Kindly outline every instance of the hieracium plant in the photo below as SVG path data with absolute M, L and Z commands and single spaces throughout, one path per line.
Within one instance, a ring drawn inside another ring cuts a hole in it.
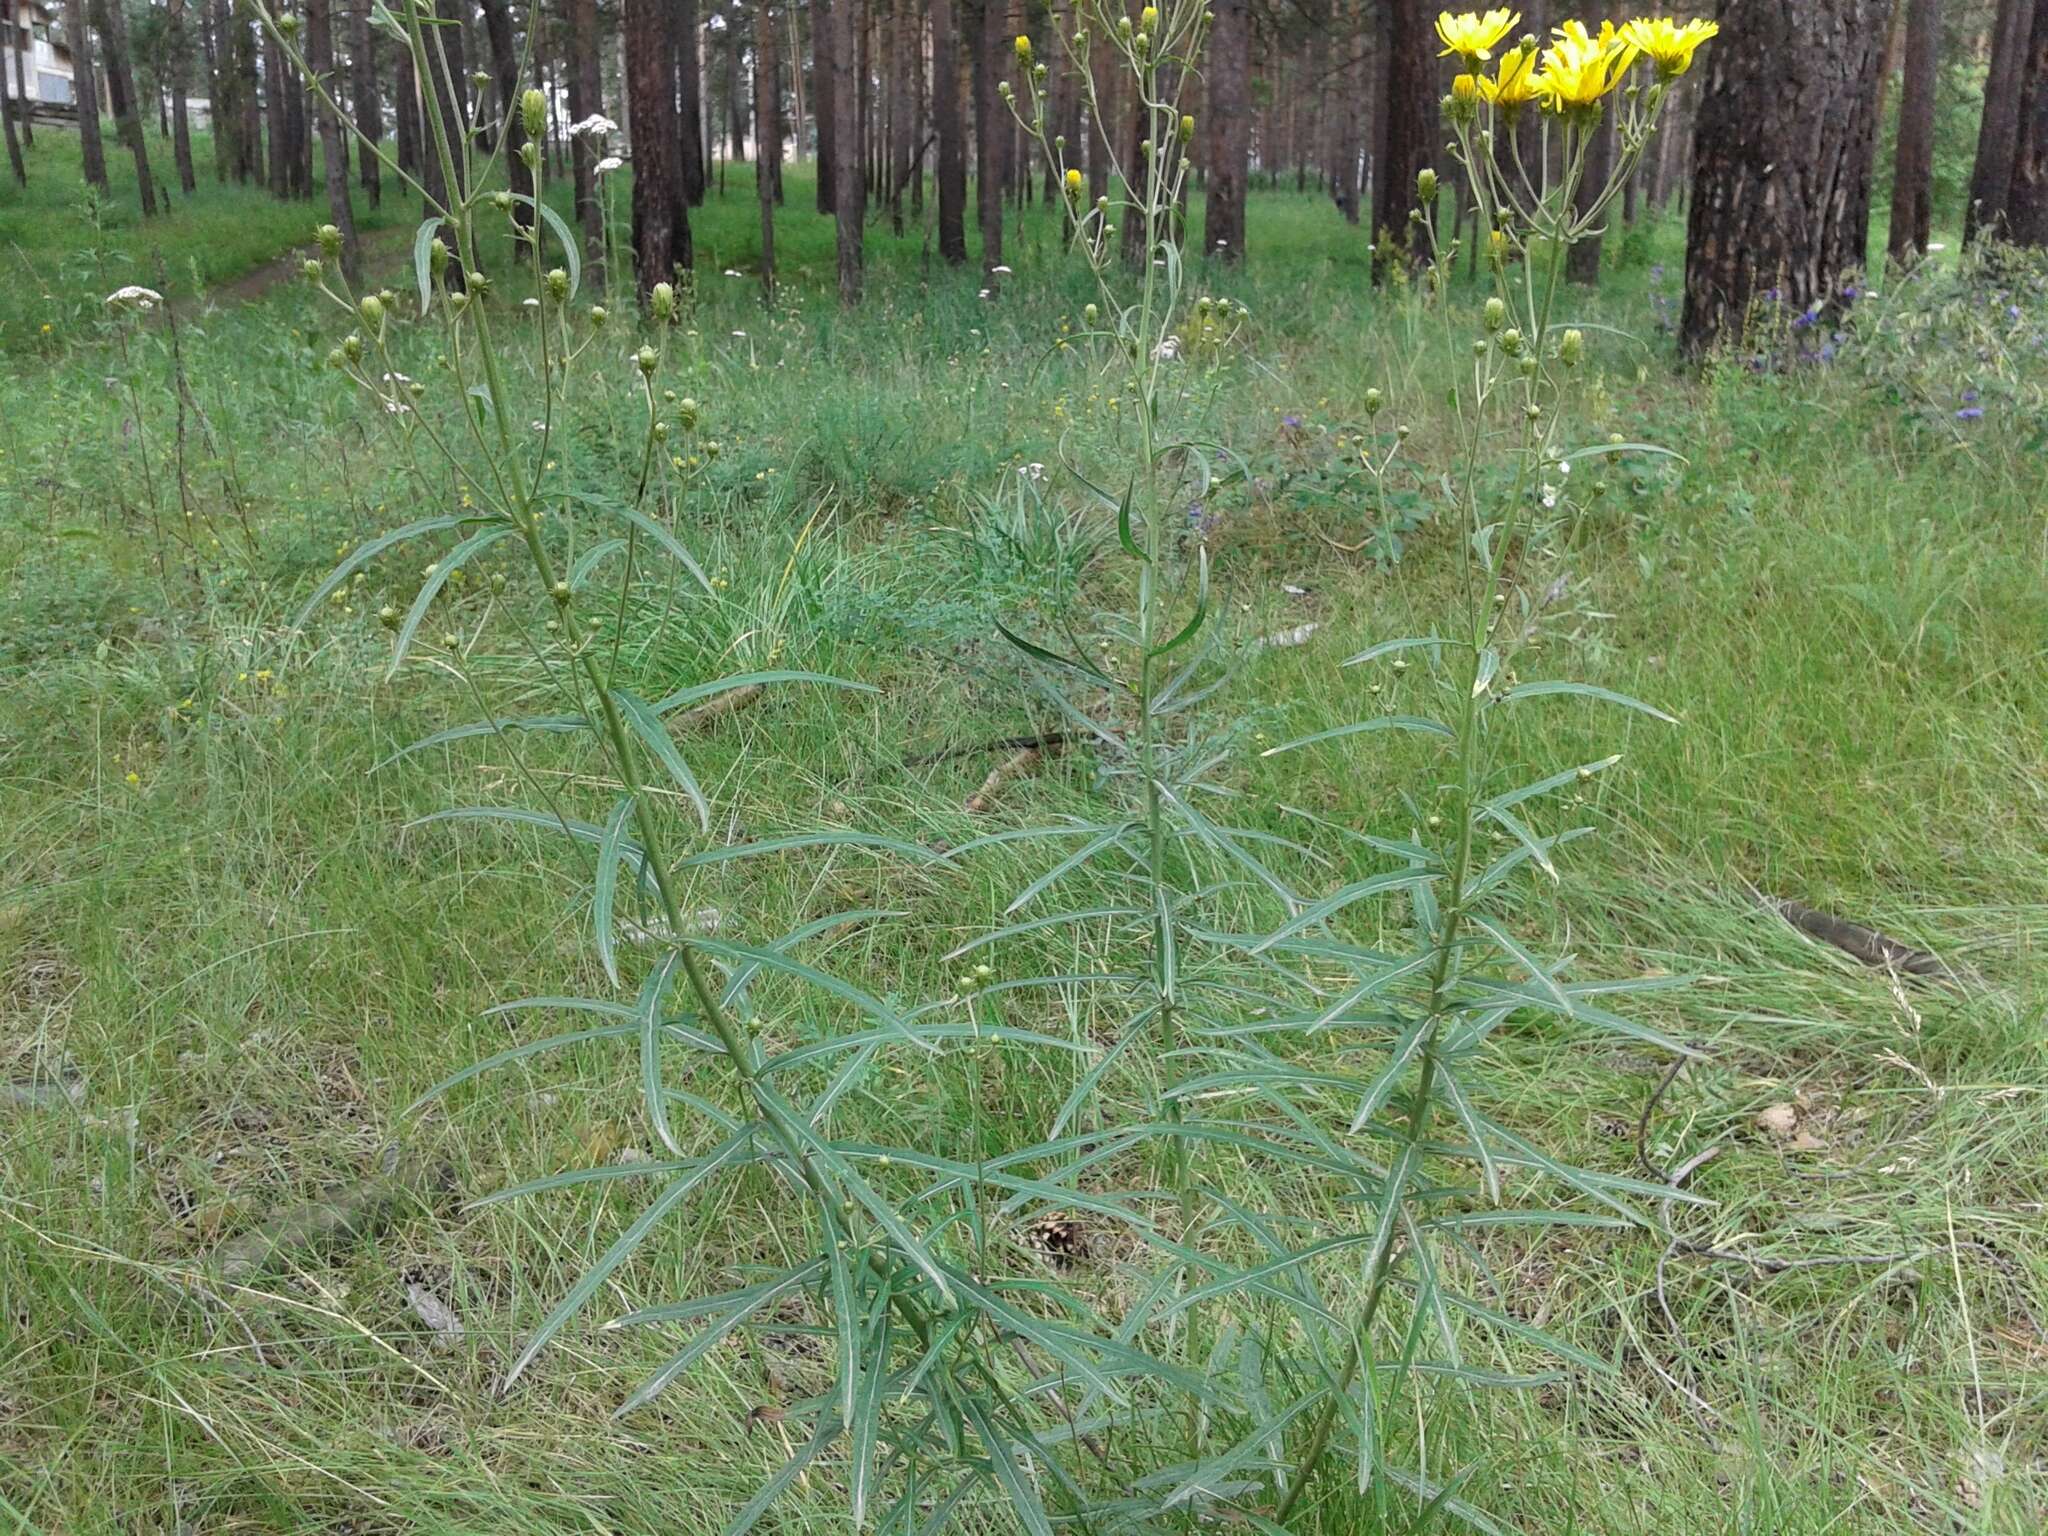
M 1484 1521 L 1456 1492 L 1465 1474 L 1389 1464 L 1383 1396 L 1401 1383 L 1450 1379 L 1458 1389 L 1526 1380 L 1462 1367 L 1458 1320 L 1519 1335 L 1566 1359 L 1600 1363 L 1456 1289 L 1455 1277 L 1478 1270 L 1471 1244 L 1486 1227 L 1642 1220 L 1643 1202 L 1672 1192 L 1569 1166 L 1490 1115 L 1483 1068 L 1489 1036 L 1511 1017 L 1545 1016 L 1559 1026 L 1619 1034 L 1677 1053 L 1685 1048 L 1612 1010 L 1613 998 L 1673 981 L 1581 980 L 1516 937 L 1507 905 L 1516 884 L 1531 876 L 1560 883 L 1566 846 L 1592 830 L 1572 816 L 1618 755 L 1574 765 L 1529 765 L 1507 748 L 1505 726 L 1514 713 L 1578 697 L 1674 721 L 1659 709 L 1582 682 L 1520 675 L 1553 583 L 1542 562 L 1576 500 L 1601 494 L 1600 474 L 1623 456 L 1667 450 L 1591 436 L 1572 385 L 1587 339 L 1555 314 L 1567 252 L 1599 223 L 1649 144 L 1670 85 L 1717 26 L 1638 18 L 1618 27 L 1564 21 L 1546 46 L 1530 36 L 1503 48 L 1521 17 L 1502 11 L 1440 15 L 1436 32 L 1460 68 L 1442 105 L 1473 201 L 1489 289 L 1475 311 L 1451 303 L 1453 249 L 1438 238 L 1436 173 L 1419 173 L 1415 221 L 1429 262 L 1425 286 L 1440 310 L 1454 357 L 1455 434 L 1431 469 L 1456 536 L 1462 602 L 1434 635 L 1384 638 L 1344 663 L 1376 673 L 1365 718 L 1270 750 L 1326 749 L 1385 731 L 1412 732 L 1437 745 L 1442 760 L 1405 839 L 1359 838 L 1388 863 L 1259 941 L 1263 949 L 1351 971 L 1337 1004 L 1315 1019 L 1321 1055 L 1375 1049 L 1378 1068 L 1357 1078 L 1348 1134 L 1376 1140 L 1387 1159 L 1342 1324 L 1341 1369 L 1318 1392 L 1273 1514 L 1287 1522 L 1339 1433 L 1353 1440 L 1359 1490 L 1390 1481 L 1449 1511 Z M 1339 909 L 1397 887 L 1406 895 L 1409 943 L 1392 951 L 1341 941 L 1326 924 Z M 1508 1206 L 1506 1172 L 1547 1175 L 1593 1204 L 1593 1212 Z M 1605 183 L 1587 185 L 1588 147 L 1612 112 L 1618 150 Z M 1326 1091 L 1329 1074 L 1301 1075 Z
M 526 791 L 526 803 L 453 806 L 423 819 L 553 833 L 587 850 L 593 944 L 610 992 L 511 999 L 499 1013 L 558 1016 L 567 1027 L 478 1062 L 430 1090 L 422 1103 L 497 1068 L 565 1047 L 612 1040 L 637 1053 L 641 1099 L 659 1150 L 654 1159 L 571 1169 L 483 1197 L 490 1201 L 653 1179 L 658 1191 L 532 1331 L 501 1377 L 508 1390 L 678 1208 L 737 1178 L 791 1202 L 775 1221 L 783 1262 L 733 1265 L 728 1288 L 644 1307 L 609 1322 L 676 1332 L 676 1350 L 619 1408 L 639 1410 L 739 1331 L 807 1297 L 824 1344 L 822 1369 L 772 1413 L 790 1454 L 727 1528 L 746 1531 L 821 1461 L 845 1488 L 856 1527 L 938 1529 L 953 1509 L 998 1500 L 1026 1530 L 1051 1531 L 1048 1508 L 1082 1502 L 1061 1453 L 1091 1443 L 1110 1407 L 1077 1414 L 1070 1392 L 1113 1407 L 1134 1395 L 1208 1394 L 1198 1376 L 1160 1364 L 1077 1308 L 1046 1307 L 982 1266 L 983 1200 L 1082 1207 L 1128 1221 L 1126 1205 L 1042 1182 L 1038 1150 L 971 1162 L 853 1139 L 834 1117 L 894 1051 L 937 1071 L 941 1047 L 1072 1050 L 1072 1042 L 958 1017 L 951 1003 L 908 1010 L 800 958 L 806 940 L 890 913 L 832 912 L 785 933 L 753 934 L 745 909 L 725 902 L 712 932 L 692 898 L 740 861 L 852 846 L 927 864 L 936 856 L 912 841 L 840 831 L 793 831 L 730 844 L 712 838 L 712 806 L 677 737 L 689 708 L 775 683 L 863 689 L 865 685 L 775 668 L 636 692 L 624 630 L 635 612 L 686 623 L 690 604 L 721 600 L 682 539 L 695 490 L 676 440 L 696 430 L 702 405 L 671 390 L 678 302 L 671 283 L 641 273 L 649 298 L 634 322 L 578 307 L 577 241 L 541 199 L 547 98 L 530 90 L 504 112 L 443 121 L 453 87 L 434 14 L 409 0 L 374 16 L 411 58 L 440 175 L 431 190 L 384 157 L 430 207 L 415 241 L 416 315 L 395 292 L 356 293 L 334 267 L 340 239 L 325 230 L 307 277 L 347 318 L 329 363 L 361 399 L 392 455 L 445 508 L 364 542 L 317 588 L 294 628 L 348 594 L 381 555 L 421 540 L 440 547 L 409 606 L 384 605 L 391 669 L 422 660 L 460 681 L 482 717 L 432 734 L 395 755 L 417 765 L 478 738 L 502 748 Z M 597 482 L 571 476 L 556 456 L 565 421 L 585 397 L 637 424 Z M 585 816 L 530 760 L 537 741 L 583 740 L 609 783 L 608 804 Z M 484 585 L 490 600 L 472 626 L 430 622 L 458 587 Z M 496 187 L 518 117 L 532 198 Z M 258 14 L 329 108 L 324 85 L 297 54 L 295 30 L 258 6 Z M 519 712 L 500 711 L 486 690 L 506 674 L 522 696 Z M 499 640 L 513 645 L 517 667 L 479 665 Z
M 1461 1491 L 1472 1470 L 1440 1466 L 1456 1436 L 1426 1437 L 1430 1393 L 1530 1384 L 1545 1374 L 1479 1369 L 1466 1360 L 1474 1327 L 1590 1368 L 1603 1363 L 1469 1291 L 1488 1231 L 1560 1224 L 1629 1225 L 1670 1190 L 1567 1165 L 1492 1116 L 1484 1069 L 1489 1038 L 1510 1018 L 1534 1016 L 1682 1050 L 1610 1008 L 1615 996 L 1668 982 L 1580 980 L 1515 936 L 1509 901 L 1530 874 L 1560 882 L 1563 850 L 1591 828 L 1563 824 L 1617 757 L 1560 766 L 1517 762 L 1501 729 L 1513 712 L 1576 696 L 1672 718 L 1647 705 L 1571 680 L 1519 676 L 1548 591 L 1529 585 L 1570 514 L 1618 459 L 1664 449 L 1588 436 L 1571 384 L 1588 342 L 1555 315 L 1567 251 L 1593 231 L 1649 143 L 1670 85 L 1716 27 L 1646 19 L 1592 31 L 1576 21 L 1504 48 L 1518 14 L 1442 15 L 1437 32 L 1462 66 L 1443 105 L 1475 204 L 1490 292 L 1471 310 L 1451 303 L 1452 250 L 1438 238 L 1436 172 L 1420 173 L 1414 221 L 1429 295 L 1452 341 L 1456 432 L 1427 471 L 1456 536 L 1462 601 L 1433 635 L 1382 639 L 1345 664 L 1376 669 L 1368 717 L 1270 749 L 1331 751 L 1383 731 L 1412 732 L 1441 747 L 1405 837 L 1323 828 L 1374 865 L 1310 902 L 1291 891 L 1290 873 L 1315 854 L 1211 811 L 1235 797 L 1214 732 L 1194 710 L 1224 679 L 1204 552 L 1180 513 L 1235 461 L 1191 430 L 1190 337 L 1220 311 L 1181 296 L 1179 143 L 1193 132 L 1176 94 L 1197 66 L 1205 14 L 1188 4 L 1126 17 L 1094 8 L 1063 48 L 1092 109 L 1103 95 L 1088 70 L 1092 27 L 1103 29 L 1145 115 L 1137 164 L 1115 166 L 1119 195 L 1086 203 L 1060 138 L 1048 136 L 1030 41 L 1017 40 L 1027 91 L 1017 113 L 1066 185 L 1071 241 L 1100 287 L 1077 339 L 1129 404 L 1130 427 L 1061 457 L 1077 484 L 1113 519 L 1130 573 L 1126 611 L 1067 615 L 1063 638 L 1009 636 L 1040 668 L 1048 699 L 1130 789 L 1124 814 L 1061 830 L 1081 845 L 1019 894 L 1019 908 L 1086 865 L 1106 871 L 1121 900 L 1016 924 L 988 938 L 1103 921 L 1138 956 L 1127 1028 L 1076 1088 L 1091 1089 L 1120 1051 L 1149 1039 L 1171 1064 L 1152 1122 L 1105 1127 L 1083 1161 L 1150 1141 L 1181 1218 L 1160 1268 L 1120 1331 L 1135 1340 L 1178 1325 L 1172 1344 L 1235 1387 L 1227 1407 L 1190 1418 L 1191 1455 L 1147 1476 L 1162 1508 L 1231 1508 L 1260 1529 L 1288 1528 L 1342 1439 L 1360 1492 L 1497 1529 Z M 1397 402 L 1369 392 L 1366 466 L 1382 479 L 1407 442 Z M 1264 893 L 1272 919 L 1228 932 L 1212 916 L 1234 884 Z M 1402 902 L 1404 945 L 1351 938 L 1367 903 Z M 1241 1183 L 1270 1192 L 1267 1208 L 1204 1178 L 1201 1149 L 1229 1157 Z M 1587 186 L 1588 147 L 1611 111 L 1619 149 L 1606 182 Z M 1532 1173 L 1592 1206 L 1509 1205 Z M 1143 227 L 1136 269 L 1121 260 L 1118 224 Z M 1358 1224 L 1307 1213 L 1364 1211 Z M 1405 1391 L 1415 1414 L 1390 1411 Z

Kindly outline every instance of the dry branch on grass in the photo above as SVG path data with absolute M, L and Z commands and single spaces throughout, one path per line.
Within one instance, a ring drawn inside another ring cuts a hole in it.
M 452 1183 L 452 1168 L 443 1160 L 422 1151 L 402 1149 L 395 1144 L 387 1150 L 376 1173 L 354 1183 L 338 1187 L 318 1199 L 280 1212 L 248 1233 L 219 1247 L 208 1266 L 223 1282 L 240 1283 L 275 1268 L 324 1253 L 377 1234 L 401 1211 Z

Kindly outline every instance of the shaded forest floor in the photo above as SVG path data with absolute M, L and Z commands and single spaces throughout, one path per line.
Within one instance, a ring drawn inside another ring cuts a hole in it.
M 119 348 L 91 317 L 0 417 L 0 1054 L 0 1513 L 43 1530 L 640 1531 L 715 1528 L 787 1454 L 751 1412 L 817 1375 L 799 1315 L 718 1350 L 688 1388 L 618 1421 L 611 1413 L 674 1342 L 580 1323 L 504 1398 L 492 1389 L 524 1335 L 647 1200 L 633 1182 L 473 1210 L 462 1202 L 525 1179 L 648 1149 L 632 1052 L 602 1041 L 482 1079 L 413 1121 L 399 1113 L 426 1086 L 534 1032 L 487 1009 L 523 994 L 602 992 L 576 860 L 544 840 L 399 827 L 429 810 L 510 793 L 511 768 L 494 746 L 371 771 L 400 744 L 477 711 L 432 667 L 383 680 L 379 606 L 408 603 L 432 554 L 408 546 L 299 639 L 286 619 L 339 550 L 414 513 L 417 488 L 378 452 L 325 356 L 341 328 L 306 288 L 291 284 L 185 327 L 183 411 L 157 333 Z M 1611 237 L 1608 281 L 1572 300 L 1589 327 L 1582 430 L 1679 447 L 1683 467 L 1631 467 L 1545 572 L 1550 666 L 1670 708 L 1681 728 L 1557 709 L 1518 726 L 1514 750 L 1539 765 L 1624 753 L 1556 890 L 1530 888 L 1518 927 L 1595 975 L 1691 974 L 1638 1015 L 1709 1053 L 1646 1113 L 1662 1061 L 1532 1021 L 1495 1038 L 1495 1114 L 1589 1166 L 1617 1173 L 1726 1145 L 1700 1175 L 1699 1239 L 1764 1262 L 1674 1262 L 1641 1234 L 1567 1231 L 1491 1253 L 1506 1306 L 1618 1367 L 1526 1393 L 1438 1399 L 1429 1426 L 1481 1469 L 1466 1495 L 1520 1532 L 2038 1532 L 2048 1519 L 2048 615 L 2037 423 L 1950 408 L 1984 384 L 1959 361 L 1949 400 L 1907 402 L 1852 367 L 1675 372 L 1673 230 Z M 1038 725 L 990 620 L 1046 600 L 1045 572 L 967 534 L 1066 430 L 1113 431 L 1121 403 L 1050 349 L 1086 298 L 1036 213 L 1014 228 L 1000 292 L 938 262 L 922 232 L 874 235 L 868 307 L 848 317 L 830 299 L 831 232 L 792 175 L 780 303 L 758 304 L 750 181 L 742 168 L 697 216 L 699 271 L 676 345 L 700 415 L 689 541 L 724 595 L 636 619 L 631 666 L 652 689 L 767 661 L 865 680 L 877 696 L 781 695 L 706 732 L 692 761 L 730 837 L 825 824 L 949 842 L 1098 809 L 1107 791 L 1075 752 L 971 816 L 988 755 L 914 761 Z M 1238 787 L 1275 827 L 1289 804 L 1358 830 L 1400 836 L 1431 767 L 1416 746 L 1261 759 L 1259 745 L 1356 717 L 1365 680 L 1336 661 L 1443 612 L 1457 562 L 1418 473 L 1379 520 L 1353 467 L 1365 388 L 1383 389 L 1424 465 L 1443 436 L 1443 329 L 1410 292 L 1371 290 L 1361 238 L 1317 198 L 1262 192 L 1251 206 L 1251 272 L 1200 275 L 1252 309 L 1251 359 L 1218 379 L 1211 423 L 1254 472 L 1202 511 L 1238 640 L 1317 626 L 1300 645 L 1253 647 L 1231 685 Z M 932 872 L 839 852 L 719 867 L 688 901 L 747 932 L 855 906 L 905 914 L 819 943 L 808 958 L 886 995 L 942 997 L 950 947 L 989 928 L 1030 867 L 1022 852 Z M 181 1282 L 264 1214 L 365 1174 L 397 1136 L 447 1162 L 448 1178 L 380 1230 L 208 1307 Z M 999 1056 L 975 1083 L 904 1066 L 845 1111 L 879 1138 L 936 1146 L 1035 1139 L 1067 1084 Z M 610 1285 L 603 1316 L 687 1291 L 779 1246 L 766 1181 L 682 1210 Z M 1926 985 L 1871 971 L 1761 909 L 1755 890 L 1802 900 L 1935 953 L 1958 979 Z M 565 406 L 564 461 L 606 474 L 629 403 L 622 375 Z M 478 583 L 444 603 L 494 687 L 531 691 Z M 1317 1505 L 1302 1530 L 1411 1531 L 1418 1514 L 1400 1499 Z M 821 1465 L 774 1530 L 845 1530 L 837 1468 Z M 999 969 L 1092 959 L 1079 933 L 997 954 Z M 588 763 L 568 747 L 533 762 L 579 795 Z M 459 1337 L 423 1322 L 422 1293 L 460 1317 Z M 1114 1253 L 1086 1260 L 1080 1283 L 1118 1284 Z M 966 1511 L 959 1529 L 1007 1531 L 1002 1510 Z M 1013 1242 L 996 1261 L 1026 1276 L 1040 1260 Z M 773 1031 L 833 1027 L 791 1011 Z

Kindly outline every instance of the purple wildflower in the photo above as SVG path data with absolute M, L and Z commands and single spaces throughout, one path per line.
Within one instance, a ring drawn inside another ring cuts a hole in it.
M 1980 419 L 1984 413 L 1983 409 L 1978 406 L 1967 406 L 1956 411 L 1955 415 L 1958 420 L 1970 421 Z

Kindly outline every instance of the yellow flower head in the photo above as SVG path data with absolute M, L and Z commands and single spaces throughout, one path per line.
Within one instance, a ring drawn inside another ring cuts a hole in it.
M 1078 193 L 1083 185 L 1083 174 L 1078 168 L 1069 168 L 1065 174 L 1064 180 L 1066 187 L 1070 193 Z
M 1462 108 L 1475 106 L 1480 94 L 1480 84 L 1473 74 L 1460 73 L 1453 80 L 1451 94 L 1453 102 Z
M 1660 78 L 1668 80 L 1686 73 L 1698 47 L 1718 34 L 1717 22 L 1695 19 L 1682 24 L 1666 18 L 1639 18 L 1626 22 L 1620 35 L 1633 47 L 1653 62 Z
M 1500 55 L 1497 76 L 1480 78 L 1478 84 L 1481 95 L 1496 106 L 1511 111 L 1518 109 L 1536 98 L 1539 88 L 1536 68 L 1537 54 L 1533 47 L 1517 44 Z
M 1521 14 L 1497 7 L 1481 16 L 1471 12 L 1453 14 L 1448 11 L 1440 13 L 1436 23 L 1437 36 L 1445 45 L 1439 56 L 1458 55 L 1470 63 L 1491 59 L 1491 51 L 1521 21 Z
M 1543 52 L 1543 68 L 1535 83 L 1547 109 L 1560 114 L 1592 108 L 1621 81 L 1638 50 L 1619 36 L 1611 22 L 1603 23 L 1599 36 L 1592 36 L 1581 22 L 1569 20 L 1555 30 L 1556 42 Z

